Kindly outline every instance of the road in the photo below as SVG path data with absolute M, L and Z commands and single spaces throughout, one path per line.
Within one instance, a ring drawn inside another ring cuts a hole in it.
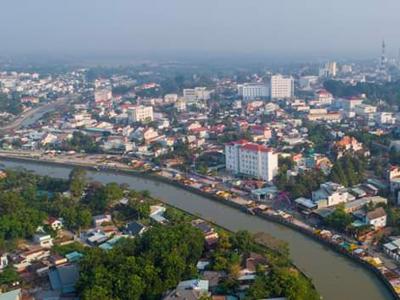
M 63 97 L 53 102 L 48 103 L 33 109 L 29 110 L 29 111 L 24 113 L 11 123 L 5 126 L 1 127 L 0 128 L 0 132 L 11 132 L 20 129 L 23 125 L 31 120 L 34 120 L 36 116 L 40 116 L 40 117 L 47 112 L 54 110 L 57 106 L 63 105 L 70 99 L 72 98 L 69 97 Z

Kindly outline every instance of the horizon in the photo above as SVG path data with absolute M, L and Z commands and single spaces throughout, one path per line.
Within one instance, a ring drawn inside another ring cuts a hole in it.
M 116 4 L 105 0 L 89 0 L 85 1 L 71 0 L 63 3 L 46 0 L 36 2 L 17 0 L 5 4 L 0 13 L 0 25 L 3 29 L 0 33 L 0 40 L 5 41 L 0 49 L 0 56 L 10 56 L 15 57 L 45 55 L 59 57 L 124 57 L 145 59 L 162 58 L 176 59 L 188 57 L 244 57 L 290 59 L 295 58 L 316 60 L 320 58 L 347 59 L 372 59 L 380 56 L 382 39 L 386 41 L 388 56 L 397 58 L 400 45 L 396 30 L 400 27 L 400 20 L 396 15 L 400 7 L 400 3 L 395 0 L 387 0 L 384 5 L 373 0 L 355 0 L 350 3 L 343 0 L 339 0 L 334 3 L 322 3 L 317 0 L 305 0 L 300 3 L 294 3 L 290 0 L 274 1 L 253 0 L 252 2 L 220 0 L 216 1 L 205 0 L 200 3 L 175 0 L 164 2 L 160 0 L 140 1 L 119 0 Z

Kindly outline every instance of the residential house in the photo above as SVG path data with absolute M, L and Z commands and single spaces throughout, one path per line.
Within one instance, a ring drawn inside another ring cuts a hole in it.
M 379 207 L 375 209 L 374 210 L 367 213 L 365 218 L 365 222 L 370 225 L 373 226 L 375 230 L 380 229 L 385 227 L 387 223 L 387 215 L 385 211 L 382 207 Z
M 37 244 L 41 247 L 46 248 L 51 248 L 53 245 L 53 238 L 50 236 L 52 235 L 39 233 L 37 234 L 35 234 L 33 238 L 34 242 Z
M 48 221 L 48 225 L 53 229 L 51 230 L 57 231 L 63 228 L 63 224 L 62 220 L 56 218 L 50 217 Z
M 143 234 L 146 229 L 147 228 L 143 225 L 135 221 L 128 223 L 123 230 L 124 234 L 131 236 L 135 236 Z
M 355 200 L 355 197 L 349 193 L 345 187 L 339 184 L 331 182 L 326 182 L 321 184 L 318 190 L 312 192 L 312 198 L 313 202 L 317 204 L 318 208 L 334 206 L 343 203 L 350 201 Z
M 111 215 L 107 214 L 105 215 L 98 215 L 93 217 L 93 222 L 95 227 L 99 227 L 103 224 L 107 223 L 111 223 L 112 222 L 112 218 Z

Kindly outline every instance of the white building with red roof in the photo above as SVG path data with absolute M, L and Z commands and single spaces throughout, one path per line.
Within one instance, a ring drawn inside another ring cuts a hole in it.
M 241 140 L 229 143 L 225 145 L 226 165 L 226 169 L 236 174 L 241 174 L 271 182 L 278 171 L 278 155 L 270 148 L 266 146 L 248 142 L 245 140 Z

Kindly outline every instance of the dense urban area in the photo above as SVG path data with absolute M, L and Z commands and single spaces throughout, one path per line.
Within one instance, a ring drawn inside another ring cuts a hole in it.
M 346 61 L 266 66 L 205 65 L 186 62 L 153 62 L 120 67 L 22 67 L 10 61 L 0 61 L 0 163 L 7 160 L 69 166 L 72 170 L 68 179 L 44 176 L 21 169 L 10 169 L 0 164 L 0 299 L 115 299 L 284 299 L 321 299 L 310 278 L 292 263 L 287 245 L 271 236 L 240 231 L 232 232 L 218 226 L 218 221 L 211 222 L 173 207 L 148 193 L 112 182 L 104 184 L 91 180 L 86 172 L 120 172 L 134 176 L 147 176 L 238 209 L 247 214 L 279 223 L 299 231 L 372 270 L 384 282 L 396 298 L 400 293 L 400 59 L 388 58 L 383 41 L 381 58 L 369 61 Z

